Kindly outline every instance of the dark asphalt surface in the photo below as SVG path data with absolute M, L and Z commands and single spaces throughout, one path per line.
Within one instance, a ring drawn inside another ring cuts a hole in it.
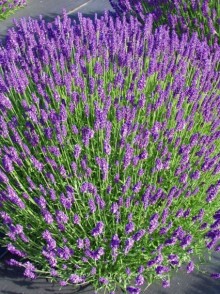
M 80 12 L 86 16 L 93 17 L 96 11 L 99 14 L 105 10 L 109 10 L 113 11 L 113 10 L 108 0 L 28 0 L 28 5 L 24 8 L 18 10 L 12 15 L 4 21 L 0 21 L 0 39 L 6 35 L 8 28 L 13 27 L 13 19 L 19 19 L 22 17 L 29 17 L 38 18 L 40 14 L 48 21 L 52 20 L 58 15 L 62 13 L 64 8 L 70 16 L 77 19 L 77 13 Z
M 94 289 L 90 286 L 82 289 L 69 287 L 64 287 L 60 292 L 59 289 L 60 289 L 59 285 L 54 285 L 48 282 L 44 279 L 38 279 L 34 281 L 29 280 L 22 277 L 22 271 L 18 268 L 5 267 L 3 260 L 0 264 L 0 293 L 3 294 L 69 294 L 94 294 Z M 145 291 L 146 285 L 142 287 L 143 291 L 140 293 L 147 294 L 220 294 L 220 281 L 211 279 L 208 274 L 204 274 L 198 273 L 195 269 L 195 272 L 190 274 L 186 273 L 185 269 L 182 269 L 178 272 L 173 274 L 173 278 L 171 280 L 171 284 L 170 288 L 164 289 L 162 288 L 160 283 L 156 283 L 152 285 Z M 209 263 L 201 268 L 210 272 L 220 272 L 220 258 L 219 254 L 214 253 L 212 259 Z M 118 290 L 115 294 L 122 294 L 122 292 Z M 104 294 L 104 291 L 99 293 Z
M 13 18 L 17 19 L 30 16 L 37 19 L 40 14 L 47 20 L 49 21 L 53 20 L 55 16 L 62 13 L 64 7 L 72 19 L 73 18 L 77 19 L 77 13 L 80 12 L 85 16 L 93 18 L 95 13 L 101 15 L 105 9 L 113 11 L 108 1 L 109 0 L 29 0 L 28 6 L 18 11 L 8 19 L 0 23 L 0 39 L 3 40 L 8 29 L 13 26 Z M 71 294 L 76 293 L 83 294 L 93 294 L 94 292 L 93 288 L 89 287 L 82 289 L 76 290 L 71 287 L 66 287 L 59 291 L 60 287 L 46 282 L 45 279 L 39 279 L 33 282 L 22 277 L 22 270 L 15 268 L 5 267 L 4 262 L 5 256 L 0 263 L 0 294 Z M 196 271 L 193 273 L 188 275 L 184 270 L 180 270 L 177 274 L 176 272 L 171 280 L 171 287 L 167 289 L 163 289 L 159 283 L 152 285 L 144 292 L 145 284 L 142 293 L 151 294 L 220 294 L 220 280 L 214 280 L 210 278 L 208 274 L 201 274 Z M 211 261 L 202 268 L 206 269 L 209 272 L 220 272 L 220 253 L 214 253 Z M 3 251 L 0 247 L 0 259 Z M 117 294 L 121 293 L 119 290 Z

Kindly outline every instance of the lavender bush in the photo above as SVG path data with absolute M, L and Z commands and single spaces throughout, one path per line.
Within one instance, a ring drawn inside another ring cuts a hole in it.
M 196 33 L 189 39 L 185 33 L 180 39 L 175 32 L 171 32 L 165 27 L 160 27 L 152 34 L 152 14 L 147 18 L 144 27 L 131 15 L 129 23 L 125 17 L 113 19 L 107 13 L 93 22 L 79 14 L 79 24 L 70 21 L 65 14 L 48 25 L 44 20 L 22 19 L 9 31 L 5 47 L 0 49 L 0 157 L 0 214 L 2 221 L 0 229 L 5 235 L 3 243 L 11 253 L 17 255 L 18 259 L 9 259 L 7 264 L 24 268 L 24 276 L 29 278 L 46 277 L 62 286 L 92 284 L 98 292 L 101 288 L 113 294 L 117 286 L 129 293 L 140 293 L 140 287 L 145 282 L 149 285 L 159 279 L 164 287 L 169 287 L 171 274 L 183 267 L 188 273 L 199 267 L 194 258 L 202 259 L 208 248 L 219 252 L 220 226 L 219 192 L 220 186 L 220 122 L 219 118 L 220 104 L 219 48 L 214 49 L 199 40 Z M 212 273 L 212 278 L 220 278 L 220 273 Z
M 26 5 L 27 3 L 27 1 L 25 0 L 1 0 L 0 3 L 0 20 L 2 20 L 6 18 L 10 15 L 17 9 Z
M 220 4 L 219 0 L 171 0 L 109 0 L 112 6 L 119 15 L 124 13 L 136 16 L 143 25 L 146 14 L 151 13 L 154 15 L 154 22 L 155 26 L 167 23 L 179 33 L 186 32 L 191 32 L 197 31 L 201 38 L 207 38 L 212 43 L 220 41 Z

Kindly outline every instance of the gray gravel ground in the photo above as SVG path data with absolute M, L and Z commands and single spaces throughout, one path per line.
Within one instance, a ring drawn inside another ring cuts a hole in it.
M 93 18 L 96 12 L 99 16 L 105 10 L 109 10 L 113 11 L 108 1 L 109 0 L 29 0 L 28 6 L 18 11 L 8 19 L 0 23 L 0 39 L 4 39 L 8 28 L 13 27 L 13 18 L 17 19 L 30 16 L 37 19 L 40 14 L 49 21 L 53 20 L 55 16 L 62 13 L 64 7 L 71 17 L 77 19 L 77 13 L 80 12 L 89 17 Z M 90 287 L 78 290 L 74 290 L 70 287 L 63 288 L 59 292 L 59 286 L 54 286 L 43 279 L 39 279 L 33 282 L 23 278 L 21 270 L 14 268 L 5 267 L 3 261 L 0 265 L 0 294 L 71 294 L 76 293 L 83 294 L 93 294 L 94 290 Z M 176 273 L 171 281 L 171 287 L 167 289 L 162 289 L 159 283 L 152 285 L 144 292 L 145 284 L 142 293 L 151 294 L 220 294 L 220 280 L 213 280 L 207 275 L 202 274 L 195 271 L 194 273 L 189 275 L 183 270 Z M 215 272 L 220 272 L 220 253 L 214 253 L 212 259 L 205 267 L 208 271 Z M 0 257 L 2 252 L 0 247 Z M 121 293 L 119 290 L 117 294 Z

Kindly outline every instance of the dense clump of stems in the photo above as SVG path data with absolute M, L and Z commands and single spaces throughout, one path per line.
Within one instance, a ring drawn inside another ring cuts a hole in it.
M 194 257 L 202 258 L 207 249 L 219 251 L 220 223 L 219 201 L 220 145 L 220 81 L 219 70 L 220 50 L 201 41 L 196 33 L 190 38 L 184 33 L 180 39 L 176 33 L 162 26 L 152 32 L 153 16 L 146 17 L 144 27 L 132 16 L 126 22 L 126 17 L 114 19 L 106 14 L 93 22 L 79 14 L 79 24 L 73 22 L 64 13 L 62 22 L 60 16 L 52 23 L 47 23 L 43 20 L 23 19 L 8 33 L 6 44 L 0 51 L 0 214 L 2 221 L 0 229 L 5 235 L 3 243 L 10 252 L 18 256 L 20 260 L 10 259 L 7 264 L 24 268 L 24 275 L 32 279 L 41 276 L 57 282 L 62 286 L 71 284 L 80 285 L 92 284 L 96 290 L 103 289 L 112 293 L 118 285 L 129 293 L 140 293 L 140 287 L 145 281 L 148 285 L 159 279 L 164 287 L 169 287 L 171 273 L 184 266 L 189 274 L 198 265 Z
M 134 16 L 144 25 L 146 15 L 150 13 L 154 15 L 154 26 L 157 27 L 163 24 L 168 24 L 172 28 L 176 30 L 178 34 L 181 34 L 187 32 L 191 34 L 196 31 L 201 39 L 207 38 L 210 44 L 219 43 L 220 45 L 220 1 L 216 0 L 167 0 L 109 0 L 118 15 L 125 13 L 128 15 L 132 14 Z

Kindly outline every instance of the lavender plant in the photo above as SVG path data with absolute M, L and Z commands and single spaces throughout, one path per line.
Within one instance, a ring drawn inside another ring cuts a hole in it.
M 113 19 L 107 13 L 100 19 L 90 20 L 79 15 L 79 23 L 72 23 L 64 13 L 62 21 L 59 15 L 53 23 L 47 23 L 43 20 L 23 19 L 9 31 L 5 46 L 0 49 L 0 157 L 0 214 L 2 221 L 0 228 L 6 237 L 1 241 L 16 258 L 8 260 L 9 265 L 24 268 L 24 276 L 29 278 L 46 277 L 62 286 L 92 284 L 98 292 L 101 288 L 113 294 L 117 286 L 129 293 L 140 293 L 140 287 L 145 282 L 149 285 L 159 279 L 164 287 L 169 287 L 171 274 L 183 267 L 188 273 L 200 268 L 200 263 L 194 262 L 197 257 L 201 262 L 205 252 L 211 250 L 219 251 L 220 227 L 219 193 L 220 185 L 220 122 L 219 118 L 220 104 L 220 79 L 219 70 L 220 48 L 213 49 L 198 39 L 196 32 L 190 40 L 185 33 L 181 38 L 162 25 L 152 34 L 153 16 L 149 15 L 143 28 L 133 15 L 128 23 L 125 17 Z M 212 273 L 212 278 L 220 278 L 220 273 Z
M 142 24 L 144 23 L 145 15 L 149 13 L 154 14 L 154 23 L 156 27 L 159 25 L 167 23 L 171 27 L 179 33 L 186 32 L 191 32 L 197 31 L 201 38 L 207 38 L 212 43 L 220 41 L 220 2 L 216 0 L 168 0 L 109 0 L 112 6 L 119 15 L 124 13 L 136 16 Z
M 16 10 L 21 7 L 25 6 L 27 3 L 27 1 L 25 0 L 1 0 L 0 3 L 0 21 L 5 19 L 10 15 Z

